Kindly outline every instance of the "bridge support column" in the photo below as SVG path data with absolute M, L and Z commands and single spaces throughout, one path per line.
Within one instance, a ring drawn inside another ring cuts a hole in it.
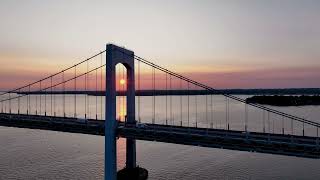
M 126 64 L 129 66 L 127 67 L 126 65 L 127 71 L 127 123 L 134 124 L 136 123 L 135 116 L 135 81 L 134 62 L 134 55 L 132 51 L 131 57 L 130 64 Z M 136 166 L 136 140 L 127 138 L 126 143 L 126 167 L 129 168 L 135 168 Z
M 121 63 L 126 67 L 127 71 L 127 124 L 135 124 L 135 93 L 134 54 L 133 52 L 116 46 L 111 44 L 107 44 L 106 49 L 106 105 L 105 110 L 106 114 L 105 125 L 105 180 L 116 180 L 117 176 L 117 162 L 116 158 L 117 154 L 116 147 L 116 130 L 117 128 L 116 113 L 116 64 Z M 136 168 L 136 143 L 134 139 L 127 139 L 126 146 L 126 168 Z

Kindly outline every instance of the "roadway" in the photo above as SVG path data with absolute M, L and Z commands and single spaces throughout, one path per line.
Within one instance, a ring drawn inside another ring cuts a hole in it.
M 118 137 L 129 138 L 133 138 L 139 140 L 153 141 L 178 144 L 216 148 L 254 152 L 292 156 L 311 158 L 320 158 L 320 154 L 319 137 L 297 136 L 282 134 L 275 134 L 229 130 L 217 129 L 212 129 L 189 127 L 164 125 L 154 124 L 132 125 L 119 122 L 118 124 L 117 133 Z M 104 121 L 91 119 L 82 119 L 62 117 L 58 117 L 35 115 L 23 115 L 0 113 L 0 126 L 7 126 L 25 128 L 40 129 L 76 133 L 80 133 L 96 135 L 104 135 Z

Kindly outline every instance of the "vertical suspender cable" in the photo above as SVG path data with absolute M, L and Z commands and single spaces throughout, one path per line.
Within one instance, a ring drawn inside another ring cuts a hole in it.
M 248 105 L 249 104 L 245 103 L 245 120 L 244 125 L 244 129 L 247 133 L 248 127 Z
M 43 115 L 47 116 L 47 111 L 46 113 L 47 107 L 47 91 L 45 87 L 44 94 L 44 104 L 45 104 L 44 108 L 45 110 L 45 114 Z
M 197 96 L 196 85 L 195 87 L 195 126 L 196 128 L 198 124 L 197 120 L 198 122 L 198 113 L 197 100 Z
M 139 91 L 138 100 L 138 122 L 141 123 L 141 113 L 140 115 L 141 109 L 141 87 L 140 85 L 141 81 L 140 76 L 141 76 L 140 72 L 141 74 L 140 69 L 140 61 L 138 61 L 138 93 Z
M 62 79 L 63 85 L 62 83 L 63 93 L 63 103 L 62 101 L 63 105 L 63 117 L 66 117 L 65 106 L 65 95 L 66 97 L 65 92 L 65 85 L 64 74 L 65 74 L 63 70 L 62 75 Z
M 156 107 L 155 109 L 156 105 L 156 96 L 152 97 L 154 98 L 154 108 L 153 106 L 154 110 L 154 118 L 156 121 Z M 154 93 L 155 95 L 156 83 L 156 75 L 155 68 L 153 68 L 154 70 L 154 85 L 153 90 L 154 88 Z
M 229 98 L 225 97 L 225 104 L 226 102 L 225 111 L 225 129 L 227 129 L 228 115 L 228 99 Z
M 39 97 L 39 101 L 40 99 L 39 103 L 40 107 L 39 105 L 39 115 L 41 115 L 42 109 L 42 100 L 41 102 L 42 96 L 42 81 L 40 81 L 39 85 L 40 89 L 38 93 L 40 94 Z
M 170 117 L 171 125 L 174 125 L 173 113 L 172 108 L 172 76 L 170 73 L 169 80 L 169 86 L 170 92 L 169 90 L 170 94 L 170 98 L 169 96 L 170 100 Z
M 95 104 L 96 113 L 96 117 L 95 117 L 97 121 L 98 117 L 98 71 L 96 68 L 95 72 L 96 78 L 94 79 L 96 79 L 95 83 L 96 97 L 95 95 L 96 103 L 95 102 L 96 106 Z
M 3 95 L 5 96 L 4 99 L 6 99 L 2 102 L 4 102 L 4 112 L 7 113 L 7 105 L 8 101 L 6 100 L 8 97 L 8 95 Z
M 4 112 L 7 113 L 7 101 L 4 101 Z M 5 99 L 7 98 L 6 96 Z
M 155 102 L 156 104 L 155 99 L 156 101 L 155 96 L 155 69 L 153 66 L 152 70 L 153 70 L 152 74 L 154 75 L 152 75 L 153 81 L 152 79 L 153 84 L 152 82 L 153 90 L 153 118 L 152 116 L 153 120 L 153 125 L 155 122 L 155 114 L 156 114 L 155 110 L 156 112 L 155 107 Z
M 228 125 L 229 111 L 229 100 L 226 96 L 225 100 L 226 98 L 226 129 L 228 129 Z
M 182 95 L 180 95 L 180 126 L 182 126 L 183 115 L 182 108 Z M 182 93 L 182 81 L 180 78 L 180 90 Z
M 8 101 L 5 101 L 6 97 L 6 95 L 2 95 L 5 96 L 2 101 L 3 111 L 5 114 L 6 112 L 6 102 Z
M 53 90 L 53 84 L 52 77 L 51 75 L 50 82 L 50 92 L 51 90 L 50 96 L 50 100 L 51 98 L 50 103 L 50 114 L 52 117 L 53 110 L 52 112 L 53 106 L 52 108 L 53 104 L 52 105 L 53 97 L 53 93 L 52 88 Z
M 225 118 L 226 122 L 225 121 L 226 125 L 225 123 L 225 129 L 227 129 L 228 115 L 228 99 L 229 98 L 225 97 L 226 109 L 226 115 L 225 113 L 226 120 Z
M 53 99 L 54 97 L 53 102 L 53 112 L 54 112 L 53 116 L 56 116 L 56 94 L 54 94 L 54 95 Z M 55 87 L 55 86 L 53 87 L 54 89 L 53 88 L 54 92 L 56 88 Z
M 213 114 L 214 116 L 213 112 L 214 113 L 213 95 L 211 93 L 210 98 L 211 104 L 210 102 L 211 106 L 211 128 L 213 128 L 214 118 Z M 217 129 L 217 126 L 216 127 Z
M 205 94 L 205 102 L 206 106 L 205 109 L 206 113 L 205 111 L 206 115 L 205 113 L 206 122 L 206 126 L 207 130 L 209 127 L 208 114 L 208 99 L 207 98 L 208 94 Z
M 74 77 L 75 77 L 74 81 L 75 79 L 74 84 L 74 92 L 75 90 L 74 94 L 75 92 L 74 97 L 74 118 L 78 117 L 77 116 L 77 111 L 76 113 L 77 108 L 76 104 L 77 102 L 76 98 L 77 84 L 77 80 L 76 75 L 77 71 L 76 73 L 77 67 L 76 65 L 74 68 Z
M 154 96 L 154 117 L 156 121 L 156 96 Z M 156 89 L 156 70 L 154 67 L 154 92 Z
M 4 112 L 7 113 L 6 108 L 7 110 L 6 105 L 7 107 L 7 101 L 4 101 Z M 6 100 L 6 97 L 5 98 Z
M 31 113 L 30 102 L 30 84 L 28 87 L 28 94 L 27 99 L 28 103 L 27 101 L 28 105 L 26 106 L 28 106 L 27 110 L 27 114 L 29 114 L 30 111 Z
M 87 79 L 88 73 L 88 61 L 85 63 L 87 64 L 86 67 L 85 82 L 85 95 L 84 93 L 85 99 L 85 104 L 84 102 L 85 108 L 84 107 L 85 111 L 84 109 L 85 114 L 85 119 L 87 119 L 87 95 L 88 97 L 87 92 L 87 85 L 88 81 L 87 83 L 88 77 Z
M 187 116 L 188 114 L 187 119 L 187 124 L 189 128 L 190 120 L 190 106 L 189 108 L 190 103 L 189 100 L 190 102 L 189 93 L 190 85 L 188 81 L 187 84 L 187 93 L 188 91 L 187 99 Z
M 38 112 L 38 97 L 37 93 L 35 94 L 36 100 L 36 112 L 35 110 L 37 116 Z M 36 88 L 35 87 L 35 89 L 36 89 Z
M 20 92 L 21 88 L 20 90 L 19 88 L 18 93 L 19 91 L 18 96 L 18 114 L 20 114 Z
M 9 93 L 9 112 L 11 115 L 11 93 Z
M 230 100 L 231 99 L 227 98 L 227 116 L 228 114 L 227 118 L 228 116 L 227 121 L 227 128 L 229 131 L 230 127 L 229 125 L 230 119 Z
M 89 61 L 86 62 L 88 62 L 87 65 L 87 72 L 88 70 L 87 79 L 87 90 L 88 92 L 86 93 L 87 99 L 87 114 L 89 119 L 90 117 L 90 98 L 89 94 L 90 88 L 90 72 Z
M 1 96 L 1 113 L 3 113 L 3 98 Z
M 103 103 L 103 98 L 105 95 L 104 91 L 103 90 L 103 67 L 102 69 L 101 67 L 100 76 L 100 90 L 102 94 L 100 96 L 100 107 L 101 121 L 103 118 L 103 105 L 102 101 Z M 103 62 L 103 56 L 101 53 L 101 59 L 100 66 L 102 67 Z
M 154 95 L 155 97 L 154 88 L 154 67 L 150 67 L 152 68 L 151 77 L 151 83 L 152 89 L 151 87 L 152 93 L 152 98 L 151 96 L 152 100 L 152 106 L 151 104 L 152 108 L 152 117 L 151 115 L 152 119 L 152 123 L 153 125 L 155 120 L 154 119 L 154 110 L 155 112 L 154 105 Z
M 167 72 L 165 75 L 166 80 L 165 81 L 166 86 L 165 84 L 166 88 L 166 101 L 165 99 L 166 105 L 166 121 L 165 119 L 166 123 L 165 122 L 166 126 L 168 122 L 168 116 L 167 109 L 168 111 L 167 107 L 168 103 L 167 100 L 168 102 L 167 98 L 168 94 L 167 79 Z

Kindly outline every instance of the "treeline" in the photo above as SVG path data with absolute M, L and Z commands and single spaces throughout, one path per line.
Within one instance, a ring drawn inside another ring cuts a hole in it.
M 254 96 L 246 99 L 246 102 L 249 103 L 254 103 L 266 105 L 281 106 L 294 106 L 313 105 L 320 105 L 320 96 L 318 95 L 309 96 L 305 95 L 297 96 L 283 96 L 275 95 L 273 96 Z

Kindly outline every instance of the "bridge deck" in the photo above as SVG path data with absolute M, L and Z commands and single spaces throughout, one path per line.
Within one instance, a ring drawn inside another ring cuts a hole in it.
M 154 141 L 179 144 L 198 146 L 236 150 L 274 154 L 313 158 L 320 158 L 320 150 L 319 141 L 318 137 L 297 136 L 277 134 L 272 134 L 229 130 L 197 128 L 149 124 L 147 124 L 143 127 L 139 127 L 132 125 L 125 124 L 120 122 L 117 129 L 118 136 L 126 138 L 132 138 L 140 140 Z M 54 130 L 58 131 L 89 134 L 100 135 L 104 135 L 104 121 L 94 120 L 88 120 L 72 118 L 55 117 L 34 115 L 21 115 L 0 113 L 0 126 L 7 126 L 38 129 Z

